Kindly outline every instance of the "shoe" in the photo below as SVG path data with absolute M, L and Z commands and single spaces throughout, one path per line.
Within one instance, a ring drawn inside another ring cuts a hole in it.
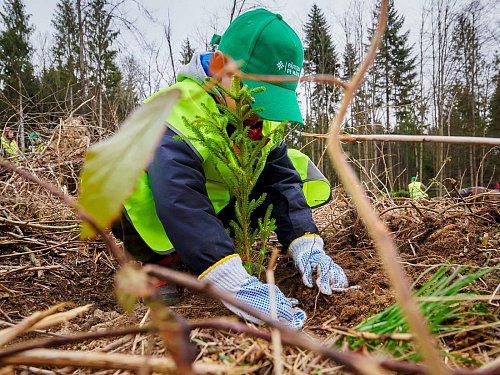
M 166 281 L 160 281 L 157 285 L 157 292 L 160 298 L 166 305 L 171 306 L 175 305 L 179 303 L 183 293 L 183 288 L 178 286 L 179 285 Z M 157 264 L 170 269 L 177 271 L 183 271 L 185 267 L 184 266 L 177 253 L 173 252 L 167 256 L 159 262 Z
M 179 303 L 182 295 L 182 289 L 175 284 L 167 282 L 161 282 L 162 285 L 157 286 L 156 292 L 163 303 L 164 302 L 167 306 L 173 306 Z

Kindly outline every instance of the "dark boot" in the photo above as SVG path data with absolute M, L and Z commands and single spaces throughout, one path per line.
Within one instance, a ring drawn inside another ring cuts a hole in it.
M 183 293 L 183 288 L 173 283 L 166 281 L 162 281 L 158 283 L 157 290 L 158 295 L 160 298 L 166 305 L 171 306 L 175 305 L 179 303 Z M 183 271 L 185 267 L 184 266 L 177 253 L 173 252 L 157 263 L 157 264 L 170 269 L 177 271 Z
M 162 302 L 164 302 L 168 306 L 173 306 L 179 303 L 182 295 L 182 289 L 175 284 L 166 282 L 168 283 L 161 285 L 157 287 L 156 291 L 158 295 Z
M 114 222 L 112 226 L 112 231 L 115 237 L 123 242 L 125 247 L 135 259 L 145 264 L 154 264 L 169 268 L 178 271 L 185 271 L 185 268 L 177 253 L 175 251 L 165 256 L 150 249 L 137 232 L 129 220 L 128 220 L 124 211 L 119 219 Z M 172 283 L 164 281 L 160 281 L 157 285 L 159 297 L 169 306 L 179 303 L 183 289 Z

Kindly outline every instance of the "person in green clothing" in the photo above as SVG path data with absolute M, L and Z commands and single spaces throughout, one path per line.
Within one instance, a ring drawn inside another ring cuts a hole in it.
M 2 155 L 7 158 L 12 158 L 20 155 L 21 153 L 14 135 L 14 133 L 9 127 L 5 127 L 1 137 L 1 145 Z
M 45 149 L 46 145 L 42 138 L 40 136 L 37 132 L 33 132 L 29 134 L 30 146 L 28 147 L 30 152 L 41 152 Z
M 416 176 L 412 176 L 411 178 L 411 182 L 408 186 L 408 190 L 411 198 L 414 200 L 425 198 L 428 198 L 428 196 L 425 192 L 426 188 L 426 186 L 419 181 L 418 182 Z
M 229 117 L 220 112 L 220 103 L 234 112 L 236 103 L 217 87 L 205 92 L 204 86 L 207 78 L 215 78 L 229 91 L 234 73 L 225 71 L 231 61 L 237 62 L 242 72 L 247 74 L 280 76 L 288 80 L 281 82 L 257 81 L 243 78 L 242 82 L 250 88 L 265 87 L 264 91 L 256 92 L 250 106 L 260 111 L 243 122 L 249 128 L 248 137 L 254 140 L 261 140 L 269 130 L 283 121 L 304 124 L 297 99 L 296 90 L 303 63 L 303 48 L 300 39 L 280 15 L 264 9 L 255 9 L 238 16 L 221 36 L 215 34 L 211 42 L 218 46 L 218 50 L 194 55 L 190 62 L 178 72 L 176 83 L 160 92 L 176 89 L 181 92 L 181 98 L 171 110 L 167 119 L 165 132 L 146 171 L 142 175 L 134 191 L 125 202 L 123 216 L 112 225 L 113 232 L 135 258 L 144 263 L 152 263 L 175 269 L 184 266 L 188 271 L 271 318 L 271 296 L 274 295 L 277 319 L 292 328 L 300 328 L 305 324 L 307 316 L 303 310 L 297 307 L 299 301 L 286 295 L 276 286 L 271 286 L 248 274 L 226 229 L 237 214 L 232 198 L 221 176 L 227 169 L 195 137 L 189 140 L 190 130 L 186 123 L 206 114 L 206 110 L 226 116 L 228 134 L 234 130 Z M 312 168 L 307 159 L 300 159 L 296 153 L 290 154 L 282 137 L 274 137 L 261 152 L 265 164 L 252 192 L 252 199 L 266 193 L 266 200 L 254 213 L 257 220 L 269 204 L 273 205 L 272 217 L 276 220 L 276 235 L 283 249 L 291 259 L 303 284 L 310 288 L 317 287 L 322 294 L 332 295 L 334 290 L 348 287 L 347 276 L 342 268 L 325 252 L 323 239 L 312 217 L 312 208 L 318 200 L 305 198 L 304 184 L 316 178 L 308 173 Z M 174 284 L 157 285 L 159 296 L 169 305 L 178 303 L 180 296 Z M 255 323 L 262 323 L 259 319 L 240 310 L 234 306 L 225 304 L 233 313 Z M 307 187 L 306 192 L 318 192 L 316 188 Z M 329 187 L 325 199 L 330 195 Z

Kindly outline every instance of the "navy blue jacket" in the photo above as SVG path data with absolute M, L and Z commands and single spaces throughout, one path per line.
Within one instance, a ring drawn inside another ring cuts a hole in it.
M 197 276 L 218 261 L 235 252 L 234 244 L 225 229 L 234 215 L 232 203 L 217 215 L 208 197 L 205 185 L 205 177 L 200 159 L 185 142 L 174 138 L 174 133 L 168 129 L 162 140 L 148 169 L 149 178 L 158 216 L 163 225 L 168 236 L 184 263 Z M 306 201 L 302 191 L 302 184 L 299 174 L 294 168 L 287 154 L 287 148 L 284 142 L 269 153 L 265 166 L 252 193 L 256 198 L 265 192 L 267 197 L 256 216 L 262 215 L 269 203 L 273 203 L 273 216 L 276 220 L 278 239 L 285 249 L 293 240 L 308 232 L 318 234 L 318 230 L 312 219 L 312 212 Z

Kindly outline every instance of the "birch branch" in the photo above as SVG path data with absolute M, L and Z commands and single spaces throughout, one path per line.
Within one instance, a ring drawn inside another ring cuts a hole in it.
M 177 368 L 174 361 L 169 358 L 158 358 L 135 355 L 117 354 L 61 350 L 39 349 L 33 349 L 13 356 L 0 358 L 0 364 L 21 364 L 35 366 L 54 366 L 63 367 L 67 366 L 91 368 L 96 369 L 113 369 L 134 370 L 138 371 L 147 368 L 153 371 L 165 374 L 177 374 Z M 228 366 L 213 364 L 195 363 L 193 367 L 195 373 L 213 373 L 236 374 L 244 374 L 250 369 L 246 366 L 239 368 L 232 368 Z
M 408 142 L 431 143 L 462 144 L 500 146 L 500 138 L 476 137 L 454 136 L 440 136 L 418 135 L 396 135 L 380 134 L 366 135 L 342 134 L 336 137 L 342 142 L 382 141 L 385 142 Z M 314 138 L 327 139 L 331 137 L 331 133 L 324 134 L 316 133 L 300 132 L 302 136 Z

